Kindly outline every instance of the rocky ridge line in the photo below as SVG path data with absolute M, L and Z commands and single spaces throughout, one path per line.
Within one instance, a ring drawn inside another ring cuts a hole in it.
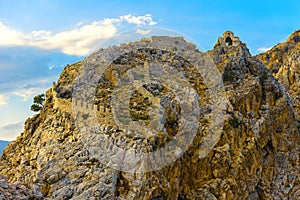
M 209 154 L 203 158 L 199 158 L 199 149 L 203 137 L 207 132 L 209 119 L 202 118 L 198 120 L 202 126 L 198 131 L 193 143 L 180 159 L 168 166 L 160 170 L 143 174 L 133 174 L 114 170 L 102 164 L 86 146 L 94 142 L 94 138 L 81 135 L 74 123 L 71 98 L 73 85 L 76 77 L 81 73 L 83 61 L 66 67 L 53 87 L 47 91 L 45 104 L 41 112 L 30 119 L 26 121 L 24 132 L 4 150 L 0 160 L 0 172 L 6 179 L 3 185 L 11 188 L 13 184 L 18 183 L 27 188 L 27 198 L 31 197 L 31 191 L 34 199 L 157 199 L 296 199 L 300 198 L 299 161 L 299 124 L 294 106 L 294 101 L 268 70 L 260 59 L 251 56 L 245 44 L 238 39 L 231 31 L 224 33 L 215 46 L 209 53 L 214 60 L 219 71 L 223 75 L 226 97 L 229 101 L 227 106 L 224 125 L 220 140 Z M 109 95 L 119 71 L 117 67 L 104 75 L 101 92 Z M 103 125 L 101 131 L 115 141 L 120 141 L 116 136 L 120 131 L 111 126 L 109 117 L 102 117 Z M 131 107 L 133 113 L 137 112 L 137 105 L 142 106 L 141 115 L 135 116 L 140 119 L 148 105 L 141 104 L 142 93 L 133 98 L 132 106 L 135 101 L 140 103 Z M 204 97 L 206 88 L 201 83 L 201 77 L 197 77 L 194 83 L 200 94 Z M 127 59 L 138 60 L 145 63 L 147 58 L 152 56 L 151 52 L 144 54 L 145 60 L 136 56 Z M 176 66 L 183 63 L 173 62 L 171 58 L 168 63 Z M 121 67 L 128 66 L 121 62 L 114 65 Z M 98 98 L 100 103 L 107 97 Z M 10 194 L 16 191 L 4 190 Z M 203 98 L 203 106 L 207 99 Z

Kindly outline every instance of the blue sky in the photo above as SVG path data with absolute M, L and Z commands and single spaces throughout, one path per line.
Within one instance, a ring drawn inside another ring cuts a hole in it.
M 69 63 L 73 63 L 80 60 L 86 55 L 100 42 L 126 30 L 151 26 L 172 29 L 189 36 L 199 44 L 205 50 L 211 49 L 220 35 L 227 30 L 231 30 L 240 37 L 242 41 L 246 42 L 252 54 L 256 54 L 283 41 L 295 30 L 300 29 L 300 5 L 297 0 L 273 1 L 226 1 L 222 0 L 206 1 L 197 0 L 191 1 L 160 0 L 126 0 L 110 1 L 92 0 L 63 0 L 33 0 L 29 1 L 23 0 L 0 0 L 0 117 L 0 140 L 13 140 L 22 130 L 24 120 L 34 114 L 30 110 L 33 96 L 43 92 L 52 85 L 52 82 L 57 80 L 58 76 L 65 65 Z

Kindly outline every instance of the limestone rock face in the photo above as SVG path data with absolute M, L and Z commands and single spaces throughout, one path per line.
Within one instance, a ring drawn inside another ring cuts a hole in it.
M 296 113 L 298 119 L 300 119 L 300 60 L 300 30 L 293 33 L 287 40 L 286 42 L 277 45 L 268 51 L 257 56 L 265 63 L 267 68 L 271 71 L 274 77 L 286 88 L 293 103 Z
M 217 142 L 207 154 L 202 154 L 203 139 L 209 134 L 211 117 L 205 118 L 215 109 L 209 105 L 212 100 L 204 80 L 206 75 L 195 72 L 193 63 L 173 53 L 183 49 L 196 60 L 203 56 L 194 46 L 179 38 L 163 38 L 170 43 L 174 41 L 177 46 L 171 50 L 148 49 L 147 47 L 160 38 L 153 38 L 122 45 L 113 50 L 121 53 L 103 73 L 94 92 L 95 97 L 92 106 L 89 102 L 83 105 L 84 109 L 74 112 L 74 105 L 80 105 L 83 101 L 74 102 L 74 83 L 83 74 L 93 79 L 93 71 L 83 69 L 87 62 L 102 64 L 103 58 L 100 50 L 81 62 L 65 67 L 58 81 L 46 94 L 46 100 L 41 112 L 26 121 L 24 132 L 4 150 L 0 160 L 0 173 L 5 179 L 0 178 L 0 197 L 4 194 L 8 200 L 13 198 L 11 190 L 24 192 L 24 199 L 89 199 L 213 199 L 300 199 L 299 160 L 300 129 L 296 114 L 298 114 L 292 94 L 299 98 L 299 93 L 287 93 L 285 88 L 277 81 L 259 58 L 251 56 L 245 44 L 231 32 L 226 32 L 219 39 L 213 50 L 208 52 L 223 80 L 224 97 L 227 99 L 223 117 L 224 122 Z M 105 164 L 104 160 L 115 157 L 104 157 L 98 147 L 99 136 L 102 136 L 112 142 L 105 144 L 109 150 L 112 144 L 120 146 L 124 145 L 133 151 L 141 149 L 146 153 L 164 146 L 169 142 L 178 138 L 182 115 L 181 104 L 166 87 L 159 83 L 144 85 L 132 93 L 129 102 L 129 115 L 132 121 L 141 121 L 146 125 L 151 123 L 151 105 L 161 104 L 165 111 L 162 134 L 137 137 L 125 132 L 113 122 L 113 110 L 111 106 L 113 91 L 118 86 L 118 82 L 127 71 L 142 66 L 148 66 L 149 62 L 157 63 L 163 67 L 167 65 L 176 73 L 184 75 L 197 93 L 201 110 L 198 120 L 199 127 L 195 132 L 195 137 L 187 150 L 176 160 L 163 168 L 142 173 L 134 173 L 116 170 L 111 163 Z M 294 72 L 281 72 L 288 82 L 282 84 L 290 91 L 294 91 L 294 85 L 299 83 L 295 68 L 298 60 L 296 49 L 284 61 Z M 97 134 L 83 134 L 82 127 L 75 123 L 80 119 L 82 123 L 88 122 L 90 116 L 84 110 L 92 108 L 100 124 Z M 109 53 L 113 49 L 101 50 Z M 20 189 L 14 186 L 19 183 Z M 282 67 L 276 64 L 276 69 Z M 89 94 L 81 93 L 83 97 Z
M 23 200 L 30 199 L 34 199 L 34 197 L 32 191 L 25 187 L 24 185 L 20 184 L 8 184 L 5 179 L 1 176 L 0 177 L 0 199 L 4 200 L 17 199 Z

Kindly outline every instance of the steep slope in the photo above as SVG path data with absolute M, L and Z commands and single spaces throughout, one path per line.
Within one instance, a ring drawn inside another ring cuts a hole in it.
M 19 183 L 31 190 L 35 199 L 181 199 L 298 199 L 300 195 L 299 164 L 299 124 L 296 119 L 292 103 L 284 89 L 271 74 L 259 59 L 251 56 L 245 44 L 228 31 L 224 33 L 215 46 L 209 53 L 224 81 L 224 93 L 228 99 L 223 115 L 224 122 L 216 144 L 204 154 L 202 149 L 206 136 L 215 133 L 210 125 L 216 105 L 212 106 L 210 102 L 221 103 L 214 100 L 205 80 L 205 75 L 195 71 L 195 66 L 191 60 L 186 59 L 176 52 L 182 48 L 195 60 L 200 60 L 204 55 L 196 50 L 194 46 L 176 37 L 175 48 L 164 50 L 149 48 L 157 39 L 168 44 L 174 42 L 172 38 L 152 38 L 98 51 L 83 61 L 66 67 L 55 85 L 47 91 L 45 103 L 41 112 L 27 121 L 24 132 L 4 150 L 0 160 L 0 172 L 9 184 Z M 153 62 L 163 70 L 165 66 L 170 66 L 174 75 L 184 75 L 197 93 L 201 113 L 195 124 L 199 124 L 192 142 L 177 160 L 161 168 L 140 173 L 133 173 L 126 170 L 116 170 L 114 163 L 115 154 L 103 156 L 103 152 L 115 145 L 120 146 L 124 145 L 133 151 L 142 150 L 146 153 L 167 145 L 168 141 L 178 140 L 184 111 L 179 101 L 174 98 L 168 89 L 159 83 L 143 85 L 144 89 L 131 92 L 129 107 L 131 120 L 148 124 L 151 114 L 150 106 L 155 105 L 158 97 L 165 111 L 164 134 L 139 137 L 126 134 L 125 130 L 113 122 L 113 91 L 118 89 L 120 81 L 127 82 L 122 77 L 126 76 L 127 71 L 140 69 Z M 89 95 L 78 86 L 86 86 L 91 81 L 80 82 L 80 77 L 99 77 L 94 67 L 104 62 L 105 56 L 113 51 L 120 53 L 104 71 L 95 87 L 92 107 L 95 111 L 98 122 L 97 134 L 87 134 L 83 131 L 90 122 L 91 113 L 86 111 L 91 107 L 90 102 L 82 101 Z M 101 148 L 103 144 L 98 142 L 104 138 L 108 139 L 109 143 L 104 143 L 105 148 Z M 74 98 L 74 90 L 79 94 L 80 99 Z M 85 109 L 79 109 L 76 105 L 80 105 Z
M 289 37 L 286 42 L 281 43 L 277 45 L 268 51 L 257 56 L 265 63 L 265 64 L 268 69 L 272 72 L 273 76 L 277 78 L 278 81 L 284 85 L 288 92 L 295 108 L 298 120 L 300 117 L 300 30 L 293 32 Z

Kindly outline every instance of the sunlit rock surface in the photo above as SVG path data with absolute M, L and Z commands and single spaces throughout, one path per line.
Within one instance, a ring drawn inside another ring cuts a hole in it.
M 135 52 L 131 51 L 116 58 L 101 76 L 94 92 L 95 97 L 92 102 L 82 101 L 74 102 L 73 93 L 76 78 L 84 73 L 89 74 L 83 67 L 86 62 L 95 58 L 95 62 L 101 62 L 101 57 L 97 59 L 97 52 L 81 62 L 66 66 L 58 80 L 46 93 L 46 100 L 41 112 L 26 121 L 23 134 L 7 147 L 0 158 L 0 192 L 0 197 L 4 199 L 86 199 L 236 199 L 300 199 L 299 160 L 299 106 L 296 100 L 299 96 L 299 78 L 298 49 L 294 47 L 282 55 L 275 54 L 275 49 L 259 56 L 265 64 L 257 57 L 252 57 L 245 44 L 231 32 L 227 31 L 218 39 L 214 49 L 208 52 L 223 80 L 224 97 L 226 101 L 223 116 L 224 122 L 216 143 L 210 150 L 203 154 L 203 141 L 210 132 L 210 115 L 214 110 L 210 90 L 205 83 L 205 74 L 196 73 L 194 63 L 179 57 L 173 51 L 178 52 L 182 47 L 200 60 L 202 54 L 195 49 L 193 45 L 178 38 L 179 49 L 150 51 L 147 47 L 154 40 L 148 39 L 129 44 L 123 44 L 122 48 L 132 48 L 136 44 L 140 49 Z M 125 145 L 128 150 L 140 150 L 146 153 L 155 151 L 175 139 L 181 123 L 182 113 L 180 103 L 163 84 L 147 84 L 131 94 L 128 107 L 130 119 L 146 124 L 151 123 L 151 105 L 161 105 L 165 111 L 162 131 L 154 135 L 132 136 L 113 122 L 112 95 L 122 75 L 140 65 L 145 66 L 151 61 L 174 67 L 174 73 L 186 74 L 188 82 L 196 92 L 201 112 L 197 119 L 199 124 L 192 142 L 187 149 L 177 160 L 158 170 L 150 170 L 144 173 L 133 173 L 119 170 L 100 160 L 102 155 L 106 162 L 110 158 L 100 154 L 104 151 L 97 148 L 99 135 L 106 139 L 107 150 L 112 144 L 119 146 Z M 99 124 L 96 134 L 83 134 L 81 125 L 91 118 L 85 113 L 88 108 L 96 113 L 94 120 Z M 74 112 L 74 105 L 84 108 Z M 83 123 L 78 126 L 78 120 Z M 145 45 L 144 49 L 139 47 Z

